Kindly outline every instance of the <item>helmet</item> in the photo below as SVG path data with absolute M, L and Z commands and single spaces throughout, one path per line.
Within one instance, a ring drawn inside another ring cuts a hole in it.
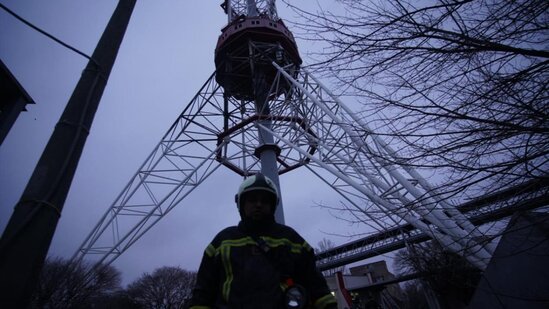
M 235 201 L 240 213 L 242 210 L 242 204 L 243 196 L 247 193 L 253 191 L 263 191 L 268 193 L 272 195 L 275 202 L 272 212 L 274 213 L 279 198 L 278 191 L 275 184 L 271 179 L 260 173 L 258 173 L 246 179 L 245 179 L 239 187 L 237 194 L 235 196 Z

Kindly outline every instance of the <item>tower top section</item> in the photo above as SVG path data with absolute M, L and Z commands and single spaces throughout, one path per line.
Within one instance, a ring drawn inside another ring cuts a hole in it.
M 228 17 L 228 24 L 230 24 L 237 19 L 244 17 L 249 17 L 266 16 L 274 21 L 279 20 L 275 4 L 275 0 L 225 0 L 221 5 Z
M 300 57 L 294 37 L 282 20 L 278 17 L 275 5 L 275 0 L 225 0 L 221 5 L 228 16 L 228 24 L 222 29 L 215 49 L 216 80 L 224 89 L 226 96 L 247 100 L 254 100 L 258 92 L 255 88 L 257 83 L 263 80 L 270 85 L 275 79 L 279 71 L 272 65 L 274 61 L 281 67 L 292 67 L 292 70 L 296 75 L 302 62 Z M 290 88 L 289 83 L 276 88 L 280 91 L 272 95 L 279 95 Z

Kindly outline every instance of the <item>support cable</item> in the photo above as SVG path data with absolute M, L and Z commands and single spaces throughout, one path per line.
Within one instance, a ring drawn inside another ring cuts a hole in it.
M 92 58 L 86 54 L 64 42 L 43 30 L 34 25 L 8 8 L 4 5 L 5 4 L 0 3 L 0 8 L 1 8 L 14 17 L 28 26 L 40 33 L 51 39 L 57 43 L 70 50 L 82 56 L 90 61 L 94 62 L 98 67 L 100 65 Z

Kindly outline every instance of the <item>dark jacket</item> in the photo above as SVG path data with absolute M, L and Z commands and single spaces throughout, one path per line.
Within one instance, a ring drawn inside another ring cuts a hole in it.
M 206 249 L 199 270 L 196 284 L 191 301 L 191 308 L 259 308 L 263 309 L 276 308 L 285 308 L 283 292 L 290 277 L 293 282 L 304 287 L 308 295 L 309 303 L 316 308 L 332 308 L 335 304 L 335 300 L 331 294 L 321 273 L 317 271 L 313 249 L 309 245 L 299 234 L 290 227 L 272 222 L 260 225 L 247 223 L 243 220 L 239 225 L 227 228 L 218 233 Z M 257 244 L 257 239 L 267 245 L 268 252 L 262 251 Z

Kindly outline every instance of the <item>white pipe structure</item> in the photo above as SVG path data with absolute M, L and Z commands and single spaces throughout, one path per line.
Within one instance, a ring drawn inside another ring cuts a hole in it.
M 453 241 L 461 243 L 460 250 L 474 256 L 483 261 L 484 267 L 491 257 L 491 253 L 481 246 L 476 244 L 471 238 L 473 231 L 463 231 L 454 221 L 454 220 L 438 209 L 434 207 L 428 208 L 425 204 L 423 210 L 421 207 L 415 210 L 426 219 L 452 237 Z M 359 148 L 368 149 L 362 140 L 353 134 L 348 125 L 349 121 L 346 121 L 337 116 L 326 106 L 277 64 L 273 62 L 273 64 L 281 74 L 320 108 L 336 123 L 340 124 L 342 128 Z M 383 164 L 377 156 L 373 158 L 395 179 L 409 192 L 417 199 L 424 203 L 425 197 L 425 193 L 420 192 L 401 174 L 391 165 Z M 355 116 L 341 101 L 336 98 L 321 84 L 316 81 L 314 82 L 333 98 L 336 102 L 356 123 L 365 125 L 362 120 Z M 388 188 L 373 177 L 367 176 L 369 180 L 379 187 L 386 190 Z M 379 142 L 380 138 L 372 134 L 375 142 Z M 311 74 L 307 74 L 308 77 L 314 78 Z M 431 202 L 430 205 L 434 206 L 437 205 Z M 385 203 L 377 205 L 387 206 Z M 406 203 L 406 199 L 402 202 Z M 470 246 L 471 243 L 475 245 Z
M 454 219 L 449 217 L 444 213 L 438 209 L 420 209 L 415 209 L 423 218 L 428 220 L 435 225 L 443 230 L 464 246 L 464 250 L 472 252 L 487 261 L 491 258 L 491 253 L 482 247 L 476 244 L 471 238 L 469 231 L 463 231 L 454 223 Z M 363 140 L 354 135 L 348 124 L 349 122 L 338 117 L 325 105 L 323 100 L 316 100 L 306 89 L 301 88 L 307 96 L 317 104 L 322 105 L 323 110 L 333 119 L 335 123 L 339 123 L 355 143 L 362 149 L 370 149 L 364 144 Z M 390 169 L 385 168 L 391 175 L 401 183 L 404 181 L 408 183 L 410 182 L 395 170 L 397 169 L 393 166 L 390 166 Z M 340 101 L 336 98 L 326 89 L 322 85 L 317 83 L 319 87 L 324 88 L 323 91 L 329 95 L 347 112 L 354 116 L 350 110 Z M 379 188 L 386 188 L 383 183 L 379 181 L 374 177 L 368 177 Z M 412 193 L 416 188 L 412 186 L 405 186 L 406 191 Z M 373 156 L 381 166 L 383 164 L 378 156 Z M 314 77 L 309 73 L 306 77 L 314 80 Z M 422 200 L 424 195 L 416 193 L 415 196 L 419 196 Z M 407 201 L 402 201 L 403 205 L 407 205 Z M 358 122 L 361 120 L 356 118 L 353 121 Z M 292 79 L 287 73 L 285 77 Z M 300 83 L 294 80 L 296 86 Z M 436 205 L 432 203 L 430 205 Z
M 423 217 L 453 237 L 456 241 L 461 243 L 466 250 L 475 252 L 482 258 L 488 261 L 493 253 L 485 248 L 471 241 L 471 237 L 477 231 L 474 229 L 466 230 L 456 224 L 456 219 L 449 216 L 440 209 L 435 207 L 440 201 L 429 201 L 425 197 L 431 198 L 429 191 L 422 193 L 407 179 L 399 172 L 393 164 L 384 164 L 379 156 L 373 156 L 378 164 L 383 165 L 385 170 L 401 184 L 410 193 L 423 205 L 414 210 Z M 353 121 L 363 127 L 371 136 L 376 144 L 380 144 L 383 149 L 387 146 L 382 139 L 370 130 L 364 122 L 348 109 L 348 107 L 332 94 L 309 73 L 307 73 L 329 96 L 352 117 Z M 356 136 L 350 128 L 349 122 L 342 119 L 329 110 L 322 101 L 316 100 L 315 103 L 322 105 L 322 109 L 337 123 L 341 123 L 342 128 L 347 132 L 354 143 L 361 149 L 370 149 L 360 137 Z M 386 191 L 388 190 L 387 186 L 372 175 L 367 177 L 372 183 Z M 401 200 L 404 205 L 411 205 L 413 202 L 401 196 L 396 192 L 392 194 Z M 395 157 L 395 153 L 387 153 L 387 156 Z M 469 222 L 470 227 L 474 225 Z M 468 222 L 463 215 L 461 216 Z
M 412 176 L 426 191 L 430 198 L 434 199 L 443 209 L 449 213 L 458 225 L 473 236 L 476 237 L 481 237 L 483 236 L 473 224 L 459 211 L 445 200 L 440 198 L 438 192 L 429 184 L 427 180 L 423 177 L 414 169 L 405 165 L 401 167 Z M 355 122 L 369 134 L 371 134 L 372 139 L 391 157 L 396 158 L 397 156 L 396 151 L 382 139 L 371 130 L 364 120 L 358 117 L 340 100 L 327 89 L 320 80 L 303 68 L 302 70 L 307 74 L 321 87 L 344 109 Z M 491 256 L 495 250 L 495 245 L 489 241 L 485 248 Z M 416 196 L 416 198 L 421 198 L 413 186 L 409 186 L 414 190 L 410 192 Z M 408 182 L 405 178 L 404 181 Z
M 401 208 L 392 204 L 378 196 L 377 194 L 364 186 L 357 183 L 349 177 L 332 166 L 325 163 L 316 157 L 299 148 L 294 149 L 320 166 L 345 182 L 363 194 L 373 202 L 391 211 L 396 215 L 434 239 L 438 240 L 444 246 L 455 252 L 460 252 L 464 249 L 456 243 L 452 238 L 447 235 L 434 230 L 417 218 L 412 216 Z M 467 256 L 466 257 L 471 263 L 481 269 L 485 269 L 487 265 L 486 262 L 473 255 Z M 270 132 L 281 141 L 288 145 L 292 145 L 291 141 L 272 131 Z M 268 130 L 265 126 L 263 130 Z
M 432 210 L 421 207 L 414 209 L 417 213 L 430 222 L 452 237 L 455 241 L 460 243 L 462 247 L 470 251 L 474 251 L 485 255 L 481 258 L 488 258 L 492 255 L 481 246 L 473 244 L 473 247 L 470 247 L 469 240 L 469 236 L 463 231 L 458 229 L 457 225 L 453 224 L 453 220 L 449 217 L 441 219 L 437 216 L 435 216 L 436 210 Z M 355 170 L 366 177 L 368 181 L 384 191 L 388 191 L 390 189 L 387 184 L 382 182 L 366 170 L 355 166 L 356 162 L 348 160 L 338 153 L 334 155 L 344 161 L 348 162 L 349 166 L 354 166 Z M 403 205 L 410 205 L 414 202 L 403 196 L 396 191 L 390 194 L 399 200 L 400 200 Z M 352 138 L 353 141 L 358 144 L 363 144 L 362 140 L 358 140 L 357 138 Z M 451 233 L 456 231 L 457 228 L 457 236 L 453 236 Z M 342 124 L 343 127 L 347 127 L 347 125 Z
M 381 225 L 379 221 L 368 212 L 360 207 L 357 203 L 348 197 L 343 191 L 336 187 L 332 187 L 336 192 L 356 209 L 361 213 L 368 217 L 372 221 L 363 223 L 367 225 L 378 232 L 382 232 L 386 227 Z M 310 172 L 314 174 L 325 183 L 331 187 L 331 183 L 327 179 L 311 168 L 307 165 L 306 167 Z M 388 218 L 393 222 L 394 226 L 398 226 L 398 222 L 391 217 Z M 372 225 L 372 223 L 375 224 L 377 225 L 377 227 Z M 355 214 L 355 218 L 359 219 Z

